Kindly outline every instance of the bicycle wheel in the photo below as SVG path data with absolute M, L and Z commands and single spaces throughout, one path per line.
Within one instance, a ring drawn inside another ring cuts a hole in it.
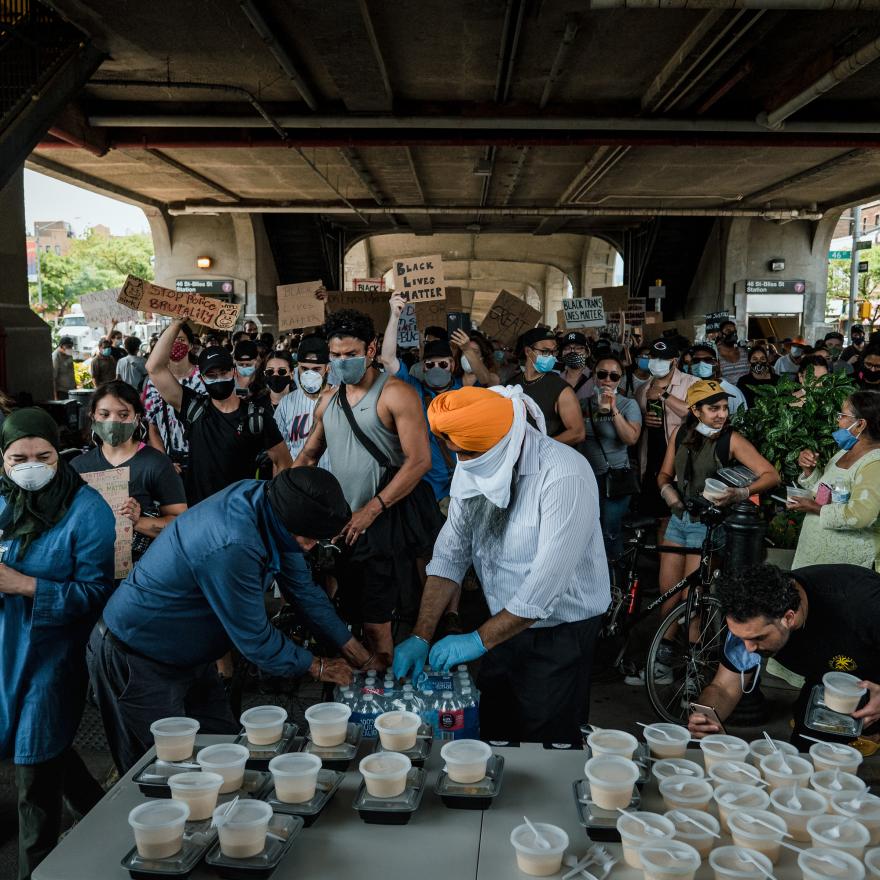
M 713 678 L 723 649 L 726 627 L 720 605 L 715 598 L 692 590 L 688 598 L 669 613 L 660 625 L 650 645 L 645 672 L 648 695 L 654 709 L 659 716 L 672 723 L 686 723 L 690 701 L 697 699 L 706 684 Z M 661 652 L 661 642 L 667 641 Z

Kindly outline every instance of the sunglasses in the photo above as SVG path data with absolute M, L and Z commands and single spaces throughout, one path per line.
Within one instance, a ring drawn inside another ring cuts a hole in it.
M 713 363 L 714 359 L 710 357 L 701 357 L 703 358 L 694 357 L 692 359 L 692 363 Z
M 277 375 L 280 376 L 286 376 L 290 375 L 288 368 L 279 368 L 277 369 L 267 369 L 263 372 L 267 376 Z
M 610 379 L 615 382 L 621 380 L 621 374 L 613 371 L 601 370 L 596 370 L 596 377 L 600 380 Z
M 435 367 L 438 367 L 442 369 L 450 369 L 451 365 L 450 360 L 441 360 L 439 361 L 425 361 L 424 365 L 426 369 L 431 369 Z

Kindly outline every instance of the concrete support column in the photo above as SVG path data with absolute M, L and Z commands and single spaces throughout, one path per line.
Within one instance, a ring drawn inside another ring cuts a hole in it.
M 51 364 L 52 344 L 50 327 L 30 309 L 28 296 L 23 179 L 23 168 L 19 167 L 0 192 L 0 276 L 3 280 L 0 290 L 0 327 L 5 336 L 2 342 L 5 347 L 6 383 L 5 391 L 13 396 L 23 392 L 32 395 L 34 401 L 44 401 L 52 397 L 52 368 Z
M 562 300 L 568 296 L 567 290 L 566 277 L 562 271 L 553 266 L 548 266 L 545 275 L 545 286 L 543 307 L 544 321 L 552 327 L 556 325 L 556 319 L 557 311 L 562 308 Z
M 371 273 L 371 258 L 368 239 L 364 239 L 351 247 L 346 255 L 344 263 L 344 290 L 353 290 L 353 283 L 355 278 L 366 278 L 373 277 Z
M 613 286 L 615 262 L 617 251 L 612 245 L 600 238 L 589 236 L 585 240 L 581 259 L 580 272 L 580 291 L 579 296 L 589 297 L 593 288 L 608 287 Z

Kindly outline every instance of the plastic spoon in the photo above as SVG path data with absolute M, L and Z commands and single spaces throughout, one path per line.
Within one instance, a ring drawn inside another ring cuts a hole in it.
M 654 732 L 655 734 L 664 738 L 668 741 L 672 742 L 676 741 L 676 737 L 673 736 L 666 731 L 658 728 Z M 647 724 L 640 722 L 636 722 L 637 725 L 643 728 L 655 727 L 655 725 L 651 724 Z M 689 741 L 693 741 L 692 737 Z
M 787 804 L 795 810 L 802 810 L 802 803 L 796 794 L 797 788 L 795 787 L 792 794 Z
M 639 817 L 632 814 L 626 810 L 618 807 L 617 811 L 623 815 L 625 815 L 636 821 L 652 836 L 663 836 L 663 832 L 652 826 L 647 822 Z
M 213 818 L 211 827 L 220 827 L 228 821 L 239 801 L 239 797 L 237 794 L 234 799 L 229 803 L 224 811 L 219 816 L 215 815 Z
M 775 880 L 774 875 L 768 871 L 744 848 L 737 848 L 736 853 L 740 860 L 750 864 L 759 870 L 764 877 L 769 878 L 769 880 Z
M 834 752 L 838 754 L 848 754 L 847 748 L 834 743 L 822 740 L 803 734 L 799 734 L 800 738 L 804 739 L 811 742 L 827 746 Z
M 668 816 L 679 821 L 689 822 L 699 828 L 704 832 L 716 838 L 721 838 L 720 834 L 713 831 L 707 826 L 689 816 L 681 811 L 676 810 L 669 813 Z
M 739 812 L 735 815 L 737 820 L 742 820 L 751 825 L 758 824 L 783 836 L 791 838 L 793 836 L 786 831 L 782 831 L 770 823 L 751 815 L 746 812 Z
M 752 772 L 733 765 L 728 768 L 732 771 L 746 776 L 756 785 L 768 785 L 768 783 L 760 778 Z
M 779 750 L 772 738 L 766 731 L 763 731 L 763 735 L 766 740 L 770 746 L 773 753 L 778 753 Z
M 543 836 L 526 816 L 523 816 L 523 820 L 529 829 L 534 835 L 539 846 L 545 849 L 550 849 L 552 844 Z

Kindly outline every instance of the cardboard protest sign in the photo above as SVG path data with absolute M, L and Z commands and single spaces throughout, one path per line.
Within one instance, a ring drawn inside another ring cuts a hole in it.
M 447 312 L 464 311 L 461 300 L 461 289 L 457 287 L 448 287 L 445 292 L 446 296 L 444 300 L 432 300 L 414 303 L 417 330 L 420 348 L 423 343 L 425 328 L 432 326 L 447 327 Z
M 621 286 L 594 288 L 590 291 L 590 296 L 594 298 L 601 297 L 603 301 L 604 308 L 606 312 L 616 312 L 626 309 L 629 298 L 629 288 L 626 284 Z
M 400 317 L 398 328 L 398 346 L 402 348 L 417 348 L 419 345 L 419 336 L 417 324 L 416 309 L 416 304 L 412 303 L 407 303 Z
M 506 346 L 513 346 L 520 335 L 535 327 L 541 317 L 541 313 L 523 300 L 503 289 L 494 301 L 480 327 L 481 331 L 491 339 L 496 340 Z
M 278 327 L 279 331 L 298 329 L 320 325 L 324 323 L 324 302 L 315 297 L 315 292 L 324 286 L 322 281 L 317 280 L 309 282 L 276 286 L 276 291 L 278 307 Z
M 120 467 L 105 471 L 81 473 L 83 480 L 98 491 L 113 511 L 116 522 L 116 533 L 114 546 L 115 566 L 115 579 L 125 578 L 132 568 L 132 554 L 133 524 L 130 519 L 121 515 L 120 510 L 130 496 L 129 489 L 130 467 Z
M 231 331 L 235 327 L 241 308 L 240 304 L 229 303 L 196 294 L 168 289 L 129 275 L 119 294 L 118 302 L 132 310 L 156 313 L 174 318 L 187 318 L 196 323 L 216 329 Z
M 603 300 L 600 296 L 591 298 L 585 298 L 563 299 L 562 302 L 567 328 L 595 328 L 605 326 L 606 322 Z
M 639 326 L 645 323 L 646 305 L 646 298 L 632 298 L 628 300 L 625 312 L 626 323 L 631 326 Z
M 394 287 L 396 293 L 408 301 L 419 302 L 444 299 L 446 295 L 443 261 L 440 255 L 427 256 L 395 260 L 393 265 Z
M 557 320 L 557 327 L 560 331 L 564 331 L 568 329 L 565 320 L 565 313 L 563 309 L 559 309 L 556 314 Z
M 79 300 L 87 323 L 91 326 L 98 327 L 105 327 L 119 322 L 138 321 L 138 312 L 119 303 L 120 287 L 104 290 L 82 295 Z
M 382 333 L 388 322 L 389 314 L 388 297 L 386 293 L 366 291 L 333 291 L 328 293 L 326 304 L 326 314 L 329 315 L 345 309 L 352 309 L 365 313 L 372 318 L 377 335 Z
M 705 332 L 716 332 L 720 331 L 721 324 L 731 319 L 727 310 L 705 314 Z
M 385 291 L 385 285 L 384 278 L 371 278 L 361 279 L 355 278 L 353 281 L 353 290 L 358 291 L 367 291 L 380 292 Z

